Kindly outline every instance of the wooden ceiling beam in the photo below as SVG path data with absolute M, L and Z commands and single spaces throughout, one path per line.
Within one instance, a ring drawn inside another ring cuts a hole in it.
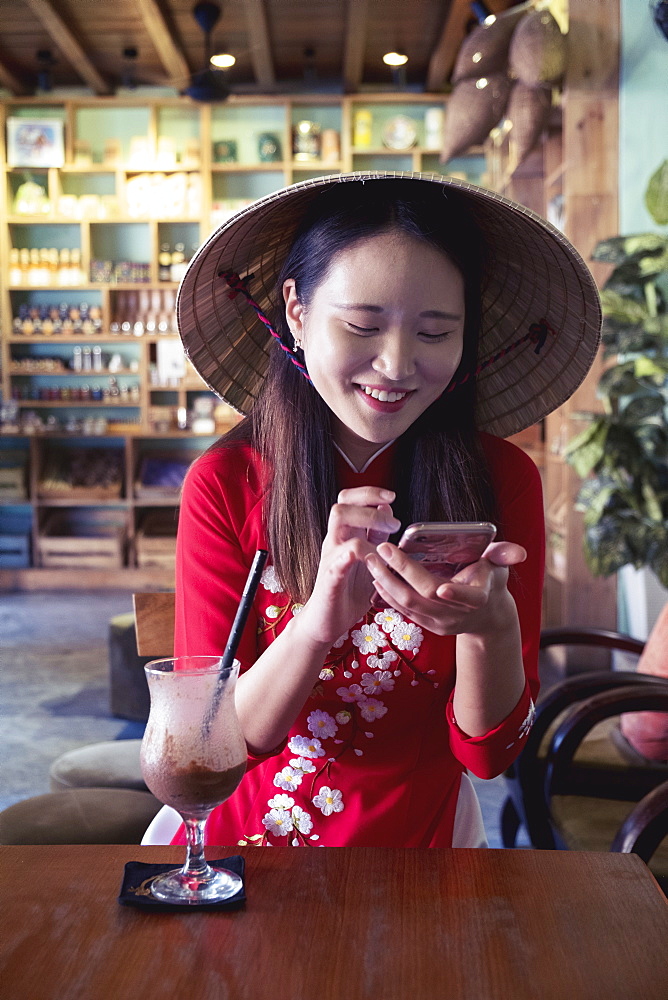
M 368 0 L 349 0 L 347 7 L 343 60 L 343 80 L 344 92 L 353 93 L 358 91 L 363 79 L 364 58 L 366 45 L 367 23 Z
M 438 41 L 433 51 L 429 61 L 426 83 L 426 91 L 431 92 L 439 92 L 448 81 L 453 70 L 457 55 L 466 34 L 466 27 L 472 16 L 470 0 L 452 0 Z M 512 6 L 514 0 L 487 0 L 487 4 L 492 13 L 498 14 Z
M 111 93 L 111 86 L 98 71 L 81 44 L 72 31 L 53 7 L 49 0 L 26 0 L 27 4 L 46 30 L 60 53 L 87 84 L 95 94 L 102 95 Z
M 170 83 L 178 88 L 184 87 L 192 74 L 189 65 L 182 49 L 175 39 L 156 0 L 135 0 L 144 24 L 152 43 L 167 74 Z
M 0 57 L 0 85 L 4 87 L 8 90 L 15 96 L 24 96 L 31 92 L 30 88 L 19 79 L 12 70 L 7 67 Z
M 271 91 L 276 88 L 276 76 L 270 41 L 269 27 L 264 0 L 245 0 L 244 5 L 245 9 L 251 59 L 255 76 L 257 83 L 262 90 Z

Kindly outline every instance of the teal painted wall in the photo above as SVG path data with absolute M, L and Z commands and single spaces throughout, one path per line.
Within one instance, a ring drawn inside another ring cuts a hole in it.
M 654 222 L 644 206 L 644 193 L 649 179 L 663 160 L 668 158 L 668 41 L 654 24 L 649 0 L 620 0 L 621 34 L 619 111 L 620 117 L 619 209 L 620 213 L 620 232 L 625 235 L 635 232 L 654 231 L 661 228 Z

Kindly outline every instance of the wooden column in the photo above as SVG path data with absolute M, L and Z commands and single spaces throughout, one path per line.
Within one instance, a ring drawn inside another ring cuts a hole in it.
M 569 0 L 568 66 L 564 89 L 563 124 L 565 233 L 590 265 L 600 288 L 609 273 L 609 269 L 590 262 L 591 254 L 599 240 L 618 233 L 618 93 L 620 24 L 619 19 L 619 0 Z M 547 420 L 547 448 L 546 491 L 552 504 L 560 497 L 565 514 L 561 579 L 549 578 L 546 593 L 546 625 L 574 625 L 612 628 L 616 626 L 616 580 L 593 577 L 584 560 L 582 517 L 572 507 L 581 482 L 561 457 L 562 446 L 586 425 L 575 414 L 600 408 L 594 392 L 603 367 L 600 355 L 584 384 L 569 401 Z

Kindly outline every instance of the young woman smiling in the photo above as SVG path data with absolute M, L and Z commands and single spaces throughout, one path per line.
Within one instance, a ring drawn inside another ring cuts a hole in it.
M 178 536 L 176 654 L 222 652 L 255 549 L 271 553 L 241 647 L 237 708 L 250 753 L 247 774 L 232 798 L 212 814 L 207 825 L 207 842 L 305 845 L 480 846 L 486 839 L 467 768 L 484 778 L 498 775 L 516 757 L 531 722 L 537 675 L 544 541 L 540 478 L 530 458 L 503 437 L 530 425 L 564 401 L 586 374 L 597 348 L 601 315 L 593 280 L 573 248 L 543 220 L 487 191 L 438 177 L 364 174 L 325 178 L 286 189 L 245 209 L 210 238 L 192 261 L 178 295 L 179 324 L 186 351 L 208 385 L 248 417 L 192 465 L 184 485 Z M 434 575 L 396 546 L 399 531 L 413 521 L 496 522 L 499 539 L 450 582 Z M 383 607 L 370 604 L 375 589 Z

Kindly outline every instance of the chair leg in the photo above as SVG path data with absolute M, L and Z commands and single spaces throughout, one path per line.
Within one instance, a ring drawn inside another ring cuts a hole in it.
M 500 823 L 502 843 L 504 848 L 514 848 L 516 843 L 516 838 L 519 827 L 521 823 L 521 819 L 512 798 L 508 797 L 505 802 L 502 809 Z

